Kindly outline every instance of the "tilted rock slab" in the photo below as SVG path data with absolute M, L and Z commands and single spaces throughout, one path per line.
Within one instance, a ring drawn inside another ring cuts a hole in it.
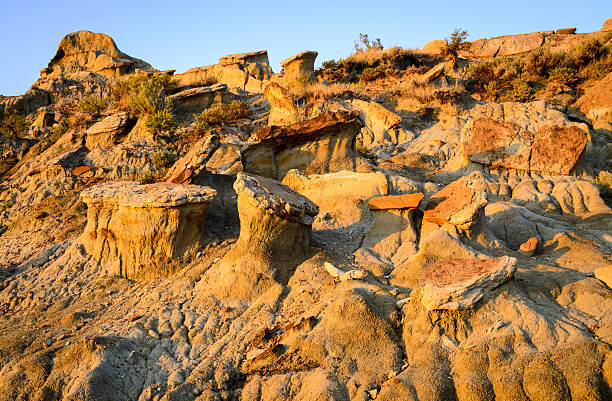
M 579 98 L 573 106 L 578 109 L 591 121 L 595 129 L 605 129 L 612 132 L 612 73 L 608 73 L 608 75 L 589 88 L 585 90 L 584 94 Z
M 480 190 L 480 185 L 479 173 L 475 172 L 470 175 L 453 182 L 429 198 L 427 206 L 422 221 L 435 223 L 439 225 L 449 223 L 463 230 L 468 230 L 478 222 L 487 203 L 487 197 L 486 192 Z
M 516 259 L 508 256 L 503 256 L 498 258 L 480 259 L 455 259 L 432 264 L 421 274 L 420 285 L 422 296 L 421 301 L 427 310 L 463 310 L 471 308 L 480 300 L 490 295 L 491 291 L 512 278 L 516 269 Z
M 368 205 L 374 219 L 363 241 L 362 247 L 354 253 L 356 261 L 361 264 L 379 264 L 394 265 L 403 263 L 417 252 L 417 231 L 414 213 L 419 207 L 424 196 L 421 192 L 416 194 L 395 195 L 375 197 L 370 200 Z
M 174 163 L 174 164 L 167 172 L 163 180 L 167 182 L 179 184 L 189 184 L 199 174 L 206 169 L 207 162 L 211 159 L 213 155 L 221 145 L 219 133 L 211 130 L 209 134 L 201 139 L 193 145 L 189 152 Z
M 168 96 L 168 99 L 174 102 L 175 111 L 179 113 L 194 114 L 199 114 L 214 103 L 228 103 L 235 99 L 234 95 L 227 91 L 227 85 L 223 84 L 217 84 L 209 86 L 193 88 L 184 90 L 170 96 Z
M 306 259 L 310 246 L 313 219 L 319 212 L 318 206 L 304 196 L 275 180 L 244 173 L 239 173 L 233 187 L 238 195 L 238 209 L 240 221 L 240 234 L 236 243 L 214 269 L 218 275 L 213 281 L 219 286 L 212 291 L 218 295 L 245 300 L 255 297 L 277 283 L 286 284 L 298 265 Z
M 312 119 L 296 123 L 289 126 L 277 126 L 267 127 L 254 133 L 241 151 L 244 171 L 263 176 L 281 180 L 290 169 L 297 169 L 306 174 L 322 174 L 344 170 L 353 171 L 371 171 L 371 167 L 356 151 L 354 146 L 355 138 L 362 126 L 361 121 L 353 114 L 345 112 L 326 112 Z
M 104 265 L 109 265 L 109 273 L 129 278 L 147 278 L 163 275 L 172 271 L 174 260 L 193 254 L 204 244 L 206 237 L 205 222 L 209 204 L 216 194 L 215 190 L 203 186 L 162 183 L 143 185 L 134 182 L 118 181 L 98 185 L 81 192 L 81 199 L 88 205 L 87 224 L 81 239 L 87 252 Z

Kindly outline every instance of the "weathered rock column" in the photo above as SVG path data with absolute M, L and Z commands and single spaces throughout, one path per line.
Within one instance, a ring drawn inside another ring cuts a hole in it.
M 239 238 L 233 247 L 219 263 L 217 270 L 219 276 L 216 280 L 219 284 L 214 292 L 218 295 L 241 299 L 251 299 L 262 293 L 276 283 L 286 284 L 294 272 L 296 267 L 306 259 L 311 241 L 311 229 L 314 217 L 318 214 L 319 207 L 310 200 L 275 180 L 244 173 L 239 173 L 234 185 L 238 198 L 238 208 L 241 227 Z
M 109 273 L 129 278 L 150 278 L 166 275 L 172 271 L 176 260 L 195 253 L 206 241 L 205 221 L 209 205 L 217 191 L 203 186 L 163 183 L 143 185 L 133 182 L 120 181 L 105 183 L 91 188 L 81 193 L 81 199 L 88 205 L 87 224 L 81 239 L 86 251 L 106 267 Z
M 301 80 L 304 82 L 311 82 L 316 80 L 316 77 L 314 73 L 314 63 L 318 53 L 314 51 L 304 51 L 281 62 L 281 66 L 284 71 L 283 81 L 285 84 L 290 86 L 297 83 L 296 80 Z

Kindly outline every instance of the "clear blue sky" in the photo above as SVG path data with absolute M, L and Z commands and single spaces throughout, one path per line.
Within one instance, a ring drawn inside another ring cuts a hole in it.
M 278 73 L 280 61 L 304 50 L 319 51 L 318 66 L 324 60 L 342 58 L 349 55 L 360 32 L 368 33 L 371 38 L 381 37 L 384 46 L 421 47 L 430 40 L 446 38 L 454 28 L 460 27 L 468 31 L 471 39 L 570 27 L 576 27 L 580 33 L 599 30 L 606 19 L 612 17 L 612 0 L 582 1 L 549 0 L 479 1 L 331 1 L 285 1 L 249 0 L 200 1 L 66 0 L 0 0 L 2 4 L 0 18 L 0 95 L 17 95 L 28 89 L 54 54 L 58 44 L 65 34 L 82 29 L 109 34 L 123 52 L 146 61 L 159 69 L 175 69 L 180 73 L 192 67 L 216 63 L 219 57 L 231 53 L 267 49 L 274 71 Z

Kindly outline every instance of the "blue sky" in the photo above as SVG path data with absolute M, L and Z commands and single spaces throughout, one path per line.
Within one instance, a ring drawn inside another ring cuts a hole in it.
M 159 69 L 175 69 L 180 73 L 191 67 L 213 64 L 223 55 L 240 52 L 267 49 L 273 69 L 278 73 L 280 61 L 304 50 L 319 51 L 318 65 L 325 60 L 342 58 L 349 55 L 360 32 L 367 33 L 373 38 L 380 37 L 385 46 L 422 47 L 427 41 L 446 38 L 454 28 L 460 27 L 469 31 L 470 39 L 570 27 L 576 27 L 580 33 L 599 30 L 606 19 L 612 17 L 612 1 L 604 0 L 580 2 L 560 0 L 554 1 L 524 0 L 506 1 L 359 1 L 231 1 L 145 1 L 117 0 L 96 1 L 80 0 L 20 1 L 0 0 L 2 4 L 0 18 L 0 95 L 17 95 L 28 89 L 54 54 L 61 38 L 68 33 L 82 29 L 109 34 L 123 52 L 146 61 Z

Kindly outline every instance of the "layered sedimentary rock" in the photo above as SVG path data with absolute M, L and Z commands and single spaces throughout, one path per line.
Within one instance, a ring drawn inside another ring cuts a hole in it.
M 173 270 L 175 261 L 193 254 L 204 245 L 206 238 L 205 221 L 209 204 L 217 192 L 209 187 L 163 183 L 143 185 L 133 182 L 120 181 L 104 183 L 81 192 L 81 198 L 88 206 L 87 225 L 81 239 L 86 251 L 101 263 L 109 273 L 129 278 L 148 278 L 167 274 Z
M 357 262 L 364 265 L 381 264 L 392 266 L 401 264 L 417 252 L 417 226 L 415 212 L 419 207 L 424 196 L 421 192 L 416 194 L 394 195 L 371 198 L 368 205 L 373 215 L 373 221 L 363 241 L 362 247 L 354 254 Z
M 422 296 L 421 301 L 427 310 L 464 310 L 472 307 L 480 300 L 491 295 L 492 290 L 511 279 L 516 269 L 516 259 L 508 256 L 498 258 L 478 259 L 458 259 L 445 261 L 432 264 L 421 274 L 420 285 Z
M 370 102 L 357 99 L 353 99 L 350 104 L 351 108 L 357 112 L 364 123 L 365 127 L 361 134 L 361 142 L 364 147 L 373 152 L 387 148 L 397 144 L 397 134 L 394 135 L 392 131 L 402 122 L 402 118 L 377 102 Z
M 277 179 L 282 179 L 289 170 L 297 169 L 306 174 L 317 174 L 335 172 L 343 170 L 356 171 L 369 169 L 368 163 L 359 156 L 354 147 L 355 138 L 362 126 L 361 122 L 354 114 L 343 112 L 326 112 L 312 119 L 296 123 L 289 126 L 273 126 L 262 129 L 253 134 L 241 152 L 242 162 L 246 172 Z
M 316 80 L 314 73 L 314 63 L 318 53 L 314 51 L 304 51 L 281 62 L 281 66 L 284 70 L 283 81 L 289 85 L 295 84 L 298 81 L 308 82 Z
M 500 110 L 484 109 L 481 116 L 476 117 L 467 122 L 461 131 L 461 145 L 463 153 L 468 160 L 493 167 L 567 175 L 573 169 L 586 147 L 589 137 L 585 124 L 572 123 L 562 114 L 543 102 L 535 102 L 527 105 L 508 103 L 500 105 Z
M 129 56 L 119 50 L 112 38 L 104 34 L 87 31 L 78 31 L 65 36 L 60 43 L 54 57 L 50 61 L 48 67 L 41 71 L 41 78 L 68 73 L 84 71 L 91 71 L 105 76 L 114 78 L 121 75 L 134 72 L 138 69 L 150 71 L 152 67 L 146 62 Z
M 270 79 L 273 73 L 269 64 L 267 50 L 253 52 L 227 55 L 219 59 L 219 64 L 202 67 L 198 67 L 190 69 L 184 73 L 175 75 L 174 78 L 178 80 L 179 86 L 188 87 L 209 86 L 211 81 L 217 81 L 231 87 L 236 87 L 254 92 L 261 92 L 265 86 L 265 82 Z
M 227 296 L 238 299 L 252 299 L 275 284 L 286 284 L 297 266 L 305 260 L 309 251 L 313 219 L 319 212 L 319 207 L 307 198 L 275 180 L 244 173 L 239 173 L 233 187 L 238 195 L 238 209 L 240 221 L 240 236 L 232 248 L 215 268 L 212 282 L 217 286 L 215 293 L 222 296 Z
M 175 111 L 179 113 L 190 114 L 199 114 L 214 103 L 229 103 L 236 98 L 234 95 L 227 91 L 227 85 L 223 84 L 217 84 L 205 87 L 198 87 L 184 90 L 172 95 L 167 98 L 173 102 Z
M 270 106 L 268 121 L 268 126 L 289 125 L 297 121 L 298 113 L 298 108 L 294 100 L 290 91 L 275 83 L 268 84 L 264 90 L 264 95 Z

